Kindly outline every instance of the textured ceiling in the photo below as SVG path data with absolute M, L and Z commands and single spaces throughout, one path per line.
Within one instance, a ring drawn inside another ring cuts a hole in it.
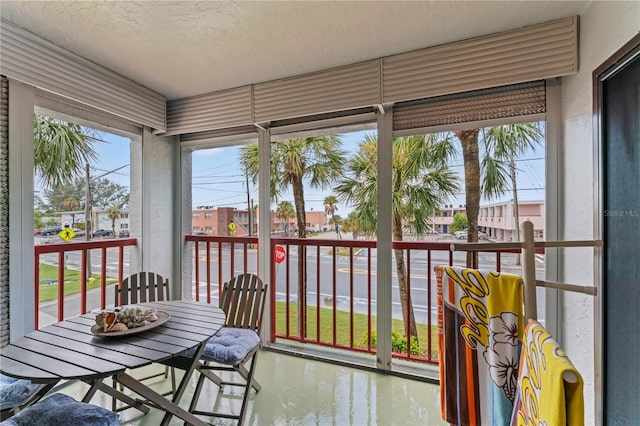
M 216 1 L 120 1 L 100 2 L 52 1 L 2 1 L 0 7 L 2 17 L 71 51 L 134 80 L 172 99 L 291 76 L 525 26 L 581 13 L 590 1 L 412 1 L 356 1 L 348 2 L 302 1 L 289 2 L 277 1 L 244 2 Z

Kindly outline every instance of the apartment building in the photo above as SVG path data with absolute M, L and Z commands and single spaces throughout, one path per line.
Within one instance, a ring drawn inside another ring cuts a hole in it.
M 480 206 L 478 225 L 479 230 L 485 232 L 488 238 L 495 240 L 508 241 L 512 241 L 514 237 L 516 227 L 514 201 L 499 202 Z M 534 234 L 535 238 L 544 238 L 544 225 L 545 221 L 544 212 L 544 201 L 537 201 L 520 201 L 518 204 L 518 222 L 520 228 L 525 220 L 531 221 L 534 226 Z M 465 213 L 464 205 L 445 205 L 440 211 L 439 215 L 431 218 L 434 233 L 449 234 L 455 213 Z

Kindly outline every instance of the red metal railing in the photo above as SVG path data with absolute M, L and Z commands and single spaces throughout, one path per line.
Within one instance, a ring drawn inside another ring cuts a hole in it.
M 194 269 L 195 291 L 194 297 L 196 301 L 200 301 L 201 295 L 202 275 L 205 279 L 204 284 L 207 303 L 211 303 L 212 289 L 212 264 L 217 261 L 217 280 L 214 284 L 217 288 L 217 297 L 220 297 L 222 284 L 238 273 L 245 273 L 249 272 L 258 273 L 258 254 L 257 247 L 258 237 L 218 237 L 186 235 L 184 240 L 194 243 L 194 253 L 195 265 Z M 242 251 L 242 271 L 235 271 L 236 259 L 236 246 Z M 249 267 L 249 255 L 251 251 L 255 258 L 254 267 Z M 201 264 L 204 257 L 204 272 Z M 223 267 L 226 262 L 228 267 Z
M 322 239 L 272 238 L 270 242 L 270 266 L 271 340 L 284 339 L 366 353 L 375 353 L 377 340 L 375 334 L 376 241 Z M 394 307 L 400 305 L 398 292 L 394 289 L 392 305 L 393 317 L 402 323 L 400 340 L 405 339 L 404 344 L 393 348 L 395 357 L 430 363 L 437 363 L 435 276 L 432 269 L 437 265 L 465 266 L 467 253 L 450 251 L 450 242 L 411 242 L 393 242 L 394 257 L 398 251 L 402 253 L 406 269 L 409 303 L 417 313 L 416 322 L 420 327 L 418 336 L 419 350 L 412 350 L 411 323 L 403 322 L 402 310 Z M 195 271 L 195 296 L 198 301 L 204 291 L 207 295 L 207 302 L 211 304 L 211 295 L 218 296 L 222 284 L 236 273 L 257 271 L 257 249 L 254 257 L 249 255 L 257 242 L 257 238 L 237 237 L 209 237 L 188 235 L 185 240 L 194 242 L 197 264 Z M 516 250 L 490 251 L 480 252 L 480 268 L 519 273 L 514 256 L 504 256 L 520 252 Z M 277 263 L 275 258 L 276 246 L 284 247 L 285 255 L 282 263 Z M 241 270 L 235 271 L 235 259 L 242 255 L 244 264 Z M 217 262 L 218 274 L 212 280 L 211 269 Z M 398 279 L 394 268 L 392 285 L 398 286 Z M 512 264 L 506 266 L 505 258 Z M 200 281 L 204 272 L 206 280 Z
M 124 271 L 124 251 L 126 246 L 134 246 L 138 243 L 134 237 L 125 239 L 114 239 L 95 241 L 39 245 L 34 246 L 35 260 L 34 282 L 35 296 L 35 319 L 36 329 L 39 328 L 40 304 L 40 270 L 41 256 L 48 254 L 57 254 L 57 258 L 53 263 L 57 265 L 57 321 L 62 321 L 65 317 L 65 273 L 67 257 L 70 253 L 80 253 L 80 293 L 79 311 L 71 315 L 83 314 L 87 312 L 87 284 L 89 268 L 88 262 L 89 254 L 99 250 L 100 256 L 100 292 L 99 301 L 100 309 L 105 309 L 107 301 L 107 250 L 111 248 L 118 248 L 117 267 L 117 281 L 122 282 Z
M 372 251 L 376 246 L 376 241 L 281 238 L 271 238 L 271 245 L 271 319 L 271 330 L 272 342 L 277 338 L 282 338 L 364 352 L 372 352 L 371 340 L 373 292 Z M 361 310 L 366 314 L 367 346 L 358 343 L 355 337 L 354 316 L 358 314 L 353 304 L 357 301 L 367 306 Z M 366 257 L 366 279 L 364 291 L 356 285 L 355 275 L 361 272 L 354 267 L 354 250 L 359 256 L 364 250 Z M 348 343 L 340 343 L 338 336 L 338 313 L 347 312 L 349 322 Z M 323 336 L 323 331 L 320 326 L 323 318 L 322 302 L 329 307 L 332 327 L 329 340 Z M 278 312 L 277 307 L 278 297 L 284 300 L 284 321 L 283 330 L 278 330 Z M 274 252 L 277 245 L 284 247 L 286 254 L 285 261 L 279 266 L 275 264 Z M 308 305 L 315 306 L 315 329 L 309 330 Z M 344 268 L 340 268 L 340 263 L 347 263 L 348 267 L 346 283 L 338 278 L 338 272 L 344 273 Z M 339 300 L 345 300 L 349 309 L 339 309 Z M 295 317 L 292 313 L 292 301 L 297 299 Z M 322 262 L 323 256 L 330 263 L 323 271 Z M 279 271 L 281 265 L 285 270 L 284 277 L 279 276 Z M 298 280 L 299 273 L 307 277 L 303 281 Z M 292 332 L 292 324 L 295 320 L 297 332 Z M 348 255 L 338 254 L 338 250 L 347 251 Z M 314 269 L 316 273 L 309 277 L 308 271 Z M 292 254 L 297 258 L 296 262 L 291 262 Z M 339 262 L 343 257 L 347 257 L 347 262 Z M 291 282 L 296 283 L 293 290 Z M 298 297 L 301 292 L 305 297 Z M 322 254 L 323 250 L 330 255 Z M 339 294 L 339 290 L 347 295 Z M 309 331 L 314 331 L 310 337 Z

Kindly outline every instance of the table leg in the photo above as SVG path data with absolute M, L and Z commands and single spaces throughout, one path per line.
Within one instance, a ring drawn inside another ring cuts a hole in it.
M 165 419 L 167 419 L 166 423 L 164 418 L 162 424 L 168 424 L 168 420 L 175 415 L 191 425 L 198 426 L 209 426 L 208 423 L 201 420 L 186 410 L 178 406 L 177 403 L 169 400 L 157 392 L 141 383 L 132 377 L 123 372 L 117 375 L 118 381 L 124 386 L 130 389 L 134 392 L 147 399 L 166 412 Z
M 150 411 L 149 407 L 112 387 L 103 383 L 101 378 L 92 382 L 88 382 L 91 386 L 81 401 L 88 403 L 98 390 L 99 390 L 123 402 L 128 405 L 141 411 L 146 414 Z
M 199 345 L 191 360 L 191 362 L 185 370 L 183 377 L 177 389 L 173 396 L 173 402 L 177 405 L 186 389 L 192 375 L 200 361 L 200 358 L 204 349 L 206 345 L 207 340 Z M 168 425 L 171 418 L 171 413 L 167 412 L 164 417 L 161 423 L 161 426 L 165 426 Z

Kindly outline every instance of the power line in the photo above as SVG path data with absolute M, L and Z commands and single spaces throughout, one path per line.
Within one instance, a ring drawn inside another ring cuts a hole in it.
M 192 188 L 196 188 L 202 190 L 212 191 L 221 192 L 225 192 L 242 194 L 246 193 L 244 191 L 230 190 L 221 189 L 211 188 L 201 187 L 196 185 L 192 185 Z
M 242 184 L 245 182 L 241 181 L 212 181 L 210 182 L 197 182 L 197 185 L 209 185 L 228 184 L 240 183 Z

